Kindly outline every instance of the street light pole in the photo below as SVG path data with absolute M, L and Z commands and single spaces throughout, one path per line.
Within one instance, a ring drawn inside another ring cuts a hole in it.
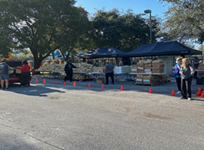
M 152 25 L 151 12 L 153 11 L 149 10 L 146 10 L 143 12 L 151 14 L 150 15 L 149 19 L 150 21 L 150 25 L 149 23 L 150 29 L 150 44 L 152 44 Z

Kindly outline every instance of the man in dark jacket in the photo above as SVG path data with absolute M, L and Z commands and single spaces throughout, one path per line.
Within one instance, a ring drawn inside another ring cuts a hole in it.
M 106 80 L 106 84 L 109 84 L 109 77 L 111 77 L 112 83 L 113 85 L 114 83 L 114 66 L 108 62 L 110 61 L 108 60 L 106 60 L 106 65 L 104 70 L 105 72 Z
M 10 65 L 6 64 L 6 60 L 4 59 L 3 59 L 0 64 L 0 71 L 1 85 L 1 89 L 4 89 L 4 83 L 5 81 L 6 89 L 7 90 L 8 89 L 9 81 L 8 82 L 9 78 L 9 66 Z
M 70 59 L 67 64 L 65 66 L 64 70 L 67 76 L 64 78 L 64 82 L 66 82 L 67 78 L 69 77 L 70 82 L 72 82 L 73 70 L 73 68 L 77 68 L 72 64 L 72 62 Z

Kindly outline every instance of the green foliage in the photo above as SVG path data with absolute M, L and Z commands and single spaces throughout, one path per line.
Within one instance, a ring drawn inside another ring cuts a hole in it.
M 104 10 L 97 11 L 97 12 L 94 17 L 93 16 L 91 20 L 92 24 L 91 38 L 93 42 L 95 47 L 115 47 L 124 51 L 129 51 L 134 49 L 143 44 L 149 43 L 149 39 L 150 29 L 146 20 L 139 15 L 134 14 L 130 10 L 125 13 L 126 14 L 122 14 L 117 10 L 115 9 L 106 13 Z M 153 39 L 154 43 L 156 41 L 156 37 L 155 35 L 157 31 L 157 23 L 155 19 L 152 20 L 153 24 Z
M 75 2 L 74 0 L 25 0 L 7 0 L 3 1 L 0 1 L 0 12 L 1 16 L 0 21 L 0 26 L 3 30 L 3 34 L 0 35 L 0 39 L 5 37 L 2 35 L 7 35 L 6 40 L 11 43 L 4 43 L 6 47 L 18 49 L 22 49 L 29 48 L 33 55 L 35 64 L 34 67 L 37 68 L 39 67 L 43 59 L 47 57 L 53 51 L 60 48 L 64 51 L 70 51 L 74 48 L 79 37 L 86 31 L 86 27 L 88 23 L 87 12 L 82 9 L 84 8 L 78 8 L 73 6 Z
M 165 2 L 169 4 L 171 4 L 168 10 L 165 14 L 166 16 L 163 29 L 165 33 L 168 33 L 168 36 L 173 39 L 178 40 L 181 42 L 184 41 L 184 42 L 190 40 L 188 39 L 194 40 L 201 43 L 204 41 L 204 14 L 203 16 L 204 8 L 204 0 L 159 0 Z

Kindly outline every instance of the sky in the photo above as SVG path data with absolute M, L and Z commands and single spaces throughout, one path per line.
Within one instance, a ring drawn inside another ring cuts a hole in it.
M 162 18 L 163 18 L 164 14 L 164 13 L 167 9 L 167 8 L 164 3 L 159 2 L 159 0 L 76 0 L 76 6 L 80 6 L 82 7 L 91 14 L 93 14 L 98 10 L 100 10 L 104 8 L 106 12 L 107 11 L 111 10 L 114 8 L 115 8 L 121 11 L 127 11 L 128 9 L 132 9 L 134 13 L 138 14 L 143 13 L 144 13 L 144 10 L 148 9 L 152 10 L 152 15 L 155 16 Z

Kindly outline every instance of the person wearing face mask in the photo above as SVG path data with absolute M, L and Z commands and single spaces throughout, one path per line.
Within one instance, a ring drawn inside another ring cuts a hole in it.
M 176 64 L 173 70 L 173 74 L 176 80 L 177 85 L 178 89 L 177 95 L 178 94 L 182 93 L 181 92 L 181 77 L 180 70 L 182 62 L 182 57 L 178 57 L 176 60 Z

